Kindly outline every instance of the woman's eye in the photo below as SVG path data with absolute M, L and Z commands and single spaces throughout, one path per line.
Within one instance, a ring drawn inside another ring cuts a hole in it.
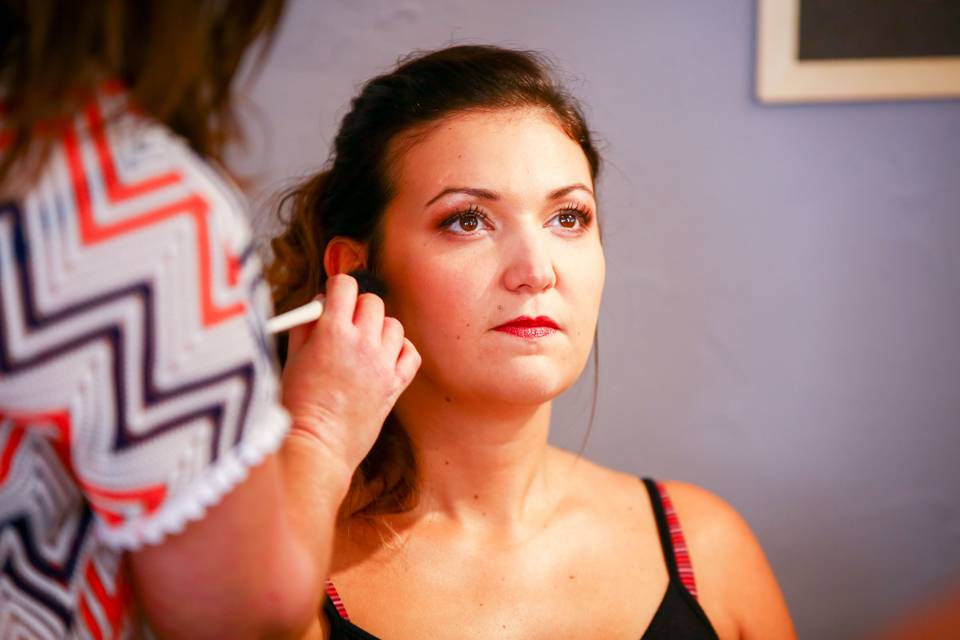
M 462 214 L 458 219 L 459 225 L 462 230 L 468 232 L 472 232 L 479 228 L 480 224 L 480 219 L 476 214 L 468 213 L 466 214 Z
M 558 222 L 562 227 L 567 228 L 575 228 L 579 222 L 579 218 L 575 214 L 571 213 L 561 213 L 558 217 Z
M 562 211 L 553 217 L 548 224 L 551 226 L 557 226 L 567 230 L 576 231 L 584 230 L 589 224 L 590 218 L 589 214 L 580 210 L 568 209 Z
M 460 235 L 472 234 L 480 230 L 492 228 L 491 227 L 486 217 L 481 211 L 467 210 L 458 213 L 448 218 L 441 223 L 440 227 L 444 230 Z

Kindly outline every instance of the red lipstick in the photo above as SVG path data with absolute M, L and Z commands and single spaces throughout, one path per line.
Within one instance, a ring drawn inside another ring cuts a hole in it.
M 514 335 L 521 338 L 532 339 L 544 337 L 560 330 L 560 328 L 552 319 L 547 316 L 541 316 L 534 318 L 526 316 L 521 316 L 505 323 L 494 328 L 494 330 Z

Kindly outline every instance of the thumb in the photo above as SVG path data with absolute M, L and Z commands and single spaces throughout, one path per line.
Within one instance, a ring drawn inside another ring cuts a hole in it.
M 287 359 L 289 360 L 302 346 L 307 340 L 312 329 L 313 323 L 296 326 L 289 330 L 288 337 Z
M 297 326 L 290 329 L 288 337 L 288 347 L 287 356 L 288 358 L 298 351 L 309 338 L 317 322 L 308 322 Z M 317 295 L 312 300 L 323 300 L 324 295 Z

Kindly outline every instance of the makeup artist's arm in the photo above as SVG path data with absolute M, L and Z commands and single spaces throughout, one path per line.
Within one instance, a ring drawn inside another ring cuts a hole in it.
M 131 560 L 139 597 L 152 626 L 163 637 L 229 637 L 298 636 L 316 617 L 328 568 L 335 518 L 353 472 L 372 445 L 390 408 L 416 372 L 421 360 L 396 319 L 385 318 L 382 300 L 368 293 L 358 297 L 356 281 L 348 276 L 335 276 L 328 281 L 325 313 L 315 324 L 292 331 L 283 382 L 283 403 L 292 418 L 292 427 L 279 452 L 251 471 L 249 477 L 197 522 L 190 524 L 183 533 L 134 554 Z

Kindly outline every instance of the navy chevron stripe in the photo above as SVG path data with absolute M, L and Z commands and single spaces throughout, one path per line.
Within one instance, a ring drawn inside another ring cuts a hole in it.
M 72 627 L 74 619 L 74 615 L 72 611 L 44 592 L 35 587 L 21 576 L 16 570 L 11 559 L 8 557 L 4 563 L 2 570 L 3 574 L 7 576 L 20 592 L 25 593 L 38 602 L 60 619 L 64 628 L 68 629 Z
M 88 505 L 84 504 L 77 527 L 65 558 L 60 562 L 54 563 L 44 558 L 34 543 L 35 537 L 32 533 L 30 524 L 26 516 L 22 515 L 0 523 L 0 531 L 11 531 L 15 532 L 26 554 L 26 559 L 35 571 L 66 588 L 71 584 L 74 578 L 84 542 L 92 522 L 92 512 Z M 44 591 L 38 588 L 18 572 L 11 557 L 6 557 L 2 571 L 16 585 L 18 589 L 40 603 L 58 617 L 65 628 L 70 628 L 74 621 L 74 612 Z
M 0 530 L 10 529 L 17 532 L 31 566 L 44 576 L 67 587 L 75 572 L 81 553 L 83 543 L 87 536 L 87 532 L 93 521 L 93 513 L 88 504 L 83 503 L 82 511 L 79 515 L 79 520 L 68 550 L 66 556 L 60 562 L 52 562 L 44 557 L 34 543 L 36 536 L 32 533 L 32 529 L 27 517 L 23 515 L 16 516 L 0 523 Z
M 41 329 L 53 323 L 78 315 L 95 307 L 129 297 L 138 299 L 143 308 L 144 325 L 143 338 L 144 365 L 141 378 L 141 388 L 145 406 L 151 407 L 177 397 L 236 378 L 242 381 L 244 390 L 236 441 L 241 437 L 252 396 L 254 372 L 254 365 L 250 363 L 168 390 L 158 389 L 153 382 L 154 348 L 154 296 L 151 283 L 142 282 L 90 298 L 45 316 L 41 315 L 35 306 L 29 264 L 30 256 L 23 226 L 22 213 L 16 202 L 0 203 L 0 218 L 9 217 L 13 224 L 15 253 L 24 322 L 29 329 Z M 127 389 L 123 373 L 124 363 L 124 335 L 121 325 L 105 326 L 73 338 L 21 361 L 14 362 L 7 346 L 9 336 L 5 323 L 4 314 L 0 314 L 0 372 L 16 373 L 96 341 L 104 341 L 112 348 L 114 401 L 118 427 L 114 439 L 114 451 L 122 450 L 154 438 L 183 424 L 201 417 L 207 417 L 212 423 L 214 432 L 210 447 L 210 461 L 217 459 L 225 409 L 223 402 L 209 405 L 154 426 L 142 434 L 130 432 L 124 410 Z M 250 259 L 251 251 L 243 254 L 244 259 Z

